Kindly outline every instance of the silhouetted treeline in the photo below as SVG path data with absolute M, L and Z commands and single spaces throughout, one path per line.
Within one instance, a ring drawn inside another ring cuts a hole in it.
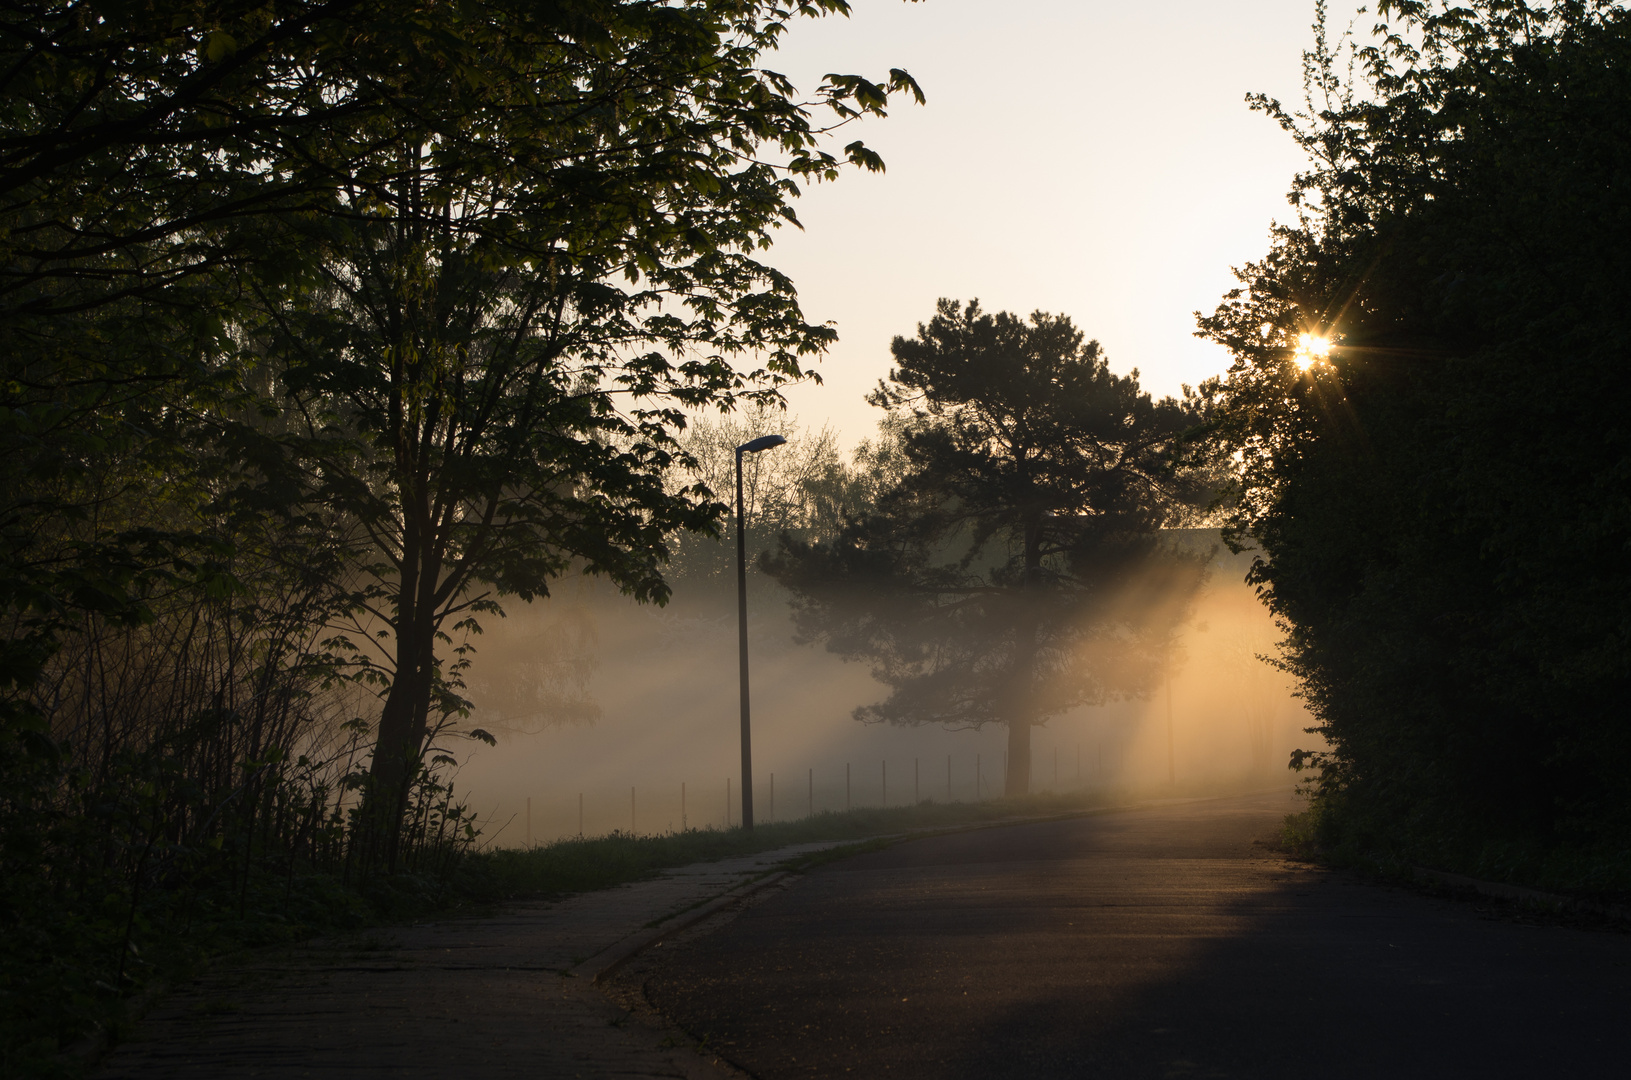
M 687 413 L 773 399 L 835 335 L 802 315 L 791 281 L 754 258 L 788 220 L 801 183 L 883 163 L 859 140 L 829 153 L 823 126 L 883 113 L 892 94 L 922 100 L 910 75 L 832 76 L 805 95 L 760 65 L 790 20 L 845 11 L 843 0 L 695 0 L 659 5 L 613 0 L 561 5 L 485 0 L 458 9 L 403 3 L 130 5 L 44 0 L 0 12 L 0 898 L 0 1070 L 9 1075 L 116 1014 L 118 1001 L 176 954 L 220 937 L 245 940 L 347 905 L 334 882 L 405 888 L 475 834 L 439 777 L 467 735 L 462 679 L 479 619 L 547 593 L 563 575 L 591 572 L 640 600 L 663 601 L 672 534 L 713 528 L 720 506 L 669 479 L 691 460 L 678 441 Z
M 1344 82 L 1347 58 L 1322 36 L 1308 63 L 1310 112 L 1300 119 L 1267 99 L 1256 104 L 1295 134 L 1313 161 L 1294 191 L 1300 214 L 1202 327 L 1237 358 L 1220 388 L 1224 434 L 1243 462 L 1236 527 L 1262 551 L 1254 578 L 1289 629 L 1286 656 L 1332 749 L 1301 761 L 1315 767 L 1319 837 L 1347 857 L 1454 867 L 1490 877 L 1524 877 L 1587 889 L 1631 889 L 1631 559 L 1631 464 L 1624 399 L 1631 286 L 1631 16 L 1609 4 L 1481 4 L 1462 9 L 1430 3 L 1391 4 L 1394 36 L 1358 52 L 1359 85 Z M 1292 348 L 1302 333 L 1335 342 L 1324 360 Z

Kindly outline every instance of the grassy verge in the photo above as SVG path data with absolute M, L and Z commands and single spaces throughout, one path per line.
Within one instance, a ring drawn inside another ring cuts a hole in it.
M 329 876 L 269 864 L 217 889 L 199 888 L 175 900 L 186 911 L 154 910 L 140 958 L 132 956 L 124 992 L 69 993 L 72 1014 L 46 1000 L 56 1021 L 41 1023 L 39 994 L 27 1009 L 18 989 L 50 980 L 50 973 L 25 971 L 0 947 L 0 1048 L 0 1076 L 73 1080 L 95 1065 L 99 1045 L 122 1038 L 164 985 L 184 980 L 208 964 L 234 965 L 249 950 L 284 946 L 322 935 L 352 934 L 399 922 L 453 914 L 476 914 L 492 905 L 515 899 L 544 899 L 604 889 L 654 876 L 665 869 L 814 842 L 839 842 L 843 850 L 815 853 L 791 865 L 802 870 L 876 845 L 867 842 L 919 831 L 974 827 L 1018 819 L 1046 819 L 1167 798 L 1221 796 L 1251 790 L 1250 783 L 1109 789 L 967 803 L 928 803 L 890 808 L 869 807 L 759 825 L 753 830 L 707 828 L 652 835 L 622 833 L 561 841 L 528 849 L 500 849 L 466 853 L 445 874 L 399 874 L 348 888 Z M 64 1053 L 62 1049 L 94 1031 L 107 1036 Z
M 468 902 L 484 903 L 519 898 L 544 898 L 602 889 L 647 878 L 667 868 L 756 853 L 804 843 L 858 841 L 891 834 L 994 823 L 1011 818 L 1039 818 L 1085 812 L 1159 798 L 1222 795 L 1243 790 L 1238 787 L 1163 787 L 1105 790 L 994 799 L 975 803 L 930 801 L 910 806 L 829 811 L 790 821 L 757 824 L 753 830 L 708 828 L 647 835 L 616 832 L 606 836 L 567 839 L 529 849 L 500 849 L 469 855 L 461 866 L 453 892 Z

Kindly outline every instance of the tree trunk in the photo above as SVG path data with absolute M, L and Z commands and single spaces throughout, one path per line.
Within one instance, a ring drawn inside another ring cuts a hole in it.
M 398 628 L 396 673 L 382 709 L 370 770 L 371 784 L 365 799 L 366 816 L 373 851 L 384 858 L 389 869 L 395 869 L 401 820 L 406 805 L 410 778 L 423 748 L 434 663 L 434 623 L 420 618 Z
M 1028 794 L 1031 777 L 1031 757 L 1032 729 L 1036 717 L 1035 676 L 1037 622 L 1030 611 L 1022 610 L 1016 631 L 1014 666 L 1010 676 L 1005 719 L 1008 729 L 1005 796 L 1020 796 Z
M 1031 734 L 1033 725 L 1027 709 L 1008 719 L 1007 768 L 1005 780 L 1005 795 L 1010 796 L 1024 795 L 1028 793 L 1031 776 Z
M 1028 795 L 1031 776 L 1031 731 L 1035 716 L 1034 698 L 1036 646 L 1038 623 L 1034 610 L 1028 606 L 1035 601 L 1036 580 L 1040 566 L 1040 528 L 1035 521 L 1027 523 L 1025 535 L 1025 571 L 1020 594 L 1020 606 L 1016 628 L 1015 651 L 1006 721 L 1008 729 L 1008 743 L 1005 796 Z

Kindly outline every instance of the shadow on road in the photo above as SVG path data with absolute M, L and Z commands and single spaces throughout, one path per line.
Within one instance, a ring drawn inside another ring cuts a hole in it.
M 674 950 L 646 979 L 646 996 L 661 1010 L 759 1077 L 878 1075 L 945 1078 L 1056 1077 L 1507 1076 L 1620 1074 L 1631 1050 L 1631 937 L 1485 918 L 1472 906 L 1375 886 L 1287 861 L 1253 841 L 1270 832 L 1288 806 L 1282 796 L 1251 797 L 919 840 L 822 869 L 719 931 Z

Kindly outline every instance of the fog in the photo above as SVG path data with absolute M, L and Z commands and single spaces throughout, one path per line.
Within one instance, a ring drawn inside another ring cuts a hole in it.
M 553 598 L 531 604 L 508 603 L 508 618 L 486 618 L 468 678 L 473 724 L 496 735 L 497 747 L 442 739 L 462 763 L 456 782 L 485 823 L 485 840 L 500 847 L 546 842 L 580 832 L 590 835 L 627 829 L 647 833 L 739 823 L 737 643 L 733 585 L 680 583 L 667 608 L 636 605 L 602 583 L 587 579 L 563 583 Z M 1209 584 L 1197 598 L 1175 657 L 1173 678 L 1146 699 L 1082 708 L 1051 720 L 1033 733 L 1033 790 L 1122 789 L 1145 794 L 1251 789 L 1292 780 L 1284 765 L 1291 750 L 1315 742 L 1288 677 L 1257 658 L 1274 650 L 1275 628 L 1243 577 L 1250 560 L 1219 547 Z M 900 805 L 915 798 L 968 800 L 1001 795 L 1006 729 L 993 723 L 978 731 L 860 724 L 851 710 L 888 696 L 862 664 L 846 664 L 820 647 L 794 644 L 785 593 L 763 575 L 749 574 L 755 817 L 762 822 L 854 806 Z

